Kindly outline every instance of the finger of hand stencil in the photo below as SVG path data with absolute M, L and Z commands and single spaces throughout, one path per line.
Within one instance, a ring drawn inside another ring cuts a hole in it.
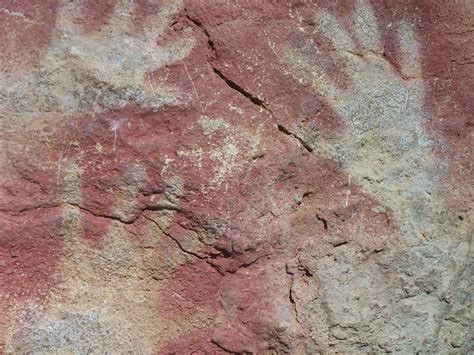
M 57 16 L 56 23 L 57 29 L 62 32 L 73 32 L 75 25 L 75 18 L 82 13 L 82 8 L 79 1 L 66 1 L 60 8 Z
M 415 78 L 421 76 L 421 67 L 420 46 L 413 24 L 409 23 L 405 21 L 401 21 L 397 29 L 399 42 L 400 46 L 400 61 L 401 71 L 403 76 L 409 78 Z
M 126 33 L 130 28 L 131 21 L 131 17 L 134 6 L 134 0 L 118 0 L 111 15 L 110 16 L 107 22 L 107 32 L 114 33 Z
M 382 53 L 383 50 L 380 38 L 379 28 L 376 17 L 372 7 L 367 0 L 357 0 L 354 16 L 354 28 L 364 52 L 372 51 L 378 53 Z
M 326 11 L 323 11 L 317 15 L 315 19 L 316 26 L 315 27 L 315 31 L 323 35 L 331 44 L 334 48 L 348 51 L 353 52 L 357 51 L 354 43 L 347 32 L 344 28 L 342 24 L 332 15 Z
M 73 253 L 77 248 L 76 246 L 81 243 L 81 239 L 83 222 L 83 215 L 78 207 L 67 205 L 63 208 L 62 217 L 62 235 L 64 239 L 66 250 L 67 248 L 68 253 Z
M 172 18 L 182 7 L 182 0 L 170 0 L 165 2 L 159 9 L 157 9 L 156 13 L 149 17 L 144 24 L 145 28 L 145 37 L 150 41 L 154 42 L 163 34 L 170 22 Z
M 283 59 L 288 65 L 291 70 L 291 74 L 303 84 L 310 84 L 317 92 L 328 100 L 332 102 L 338 97 L 342 96 L 342 91 L 335 85 L 324 69 L 317 64 L 313 62 L 304 54 L 297 50 L 289 49 L 285 54 Z
M 65 203 L 77 205 L 81 202 L 81 179 L 82 169 L 77 165 L 71 162 L 61 173 L 61 159 L 58 163 L 58 174 L 65 174 L 62 176 L 61 193 L 61 201 Z
M 356 80 L 354 77 L 363 70 L 363 62 L 356 50 L 355 44 L 341 23 L 332 15 L 324 11 L 316 19 L 316 30 L 327 38 L 333 47 L 334 49 L 334 53 L 347 64 L 347 73 L 352 81 Z
M 183 38 L 180 39 L 165 45 L 166 46 L 155 47 L 154 54 L 152 58 L 153 65 L 155 69 L 174 63 L 183 59 L 188 55 L 194 46 L 195 42 L 192 38 Z
M 127 222 L 133 220 L 136 207 L 136 200 L 139 194 L 141 188 L 145 185 L 148 180 L 146 169 L 141 165 L 136 165 L 130 167 L 125 171 L 120 179 L 120 185 L 117 194 L 117 202 L 114 209 L 114 215 Z
M 68 248 L 79 242 L 79 236 L 82 230 L 82 214 L 77 206 L 81 201 L 81 177 L 82 169 L 75 164 L 69 164 L 69 166 L 65 169 L 63 179 L 62 177 L 61 198 L 62 202 L 66 203 L 63 212 L 63 218 L 64 222 L 63 227 L 63 234 Z

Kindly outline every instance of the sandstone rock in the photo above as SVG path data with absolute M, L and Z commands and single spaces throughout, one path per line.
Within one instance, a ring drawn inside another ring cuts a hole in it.
M 5 353 L 179 353 L 286 353 L 293 354 L 383 352 L 471 353 L 474 349 L 471 327 L 472 261 L 472 113 L 474 4 L 470 1 L 445 2 L 351 0 L 346 2 L 186 0 L 15 1 L 0 0 L 1 62 L 0 91 L 0 349 Z

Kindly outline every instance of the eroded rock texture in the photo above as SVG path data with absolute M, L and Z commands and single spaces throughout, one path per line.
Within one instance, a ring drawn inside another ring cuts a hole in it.
M 394 0 L 310 1 L 188 0 L 0 0 L 1 61 L 0 78 L 0 346 L 5 353 L 116 353 L 159 354 L 288 353 L 432 352 L 465 354 L 474 351 L 471 325 L 472 151 L 474 4 L 471 0 L 449 1 Z

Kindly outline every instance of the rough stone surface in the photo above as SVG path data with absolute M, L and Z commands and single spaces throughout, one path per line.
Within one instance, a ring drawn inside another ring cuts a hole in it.
M 0 0 L 0 351 L 7 353 L 109 353 L 166 354 L 281 353 L 298 354 L 379 352 L 467 354 L 474 351 L 471 326 L 473 169 L 474 1 L 389 0 L 311 1 L 188 0 Z

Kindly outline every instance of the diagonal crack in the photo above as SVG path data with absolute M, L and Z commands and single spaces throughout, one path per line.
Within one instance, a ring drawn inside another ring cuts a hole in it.
M 213 54 L 216 54 L 216 49 L 215 51 L 214 43 L 210 37 L 210 36 L 208 32 L 205 28 L 200 21 L 192 17 L 188 14 L 186 8 L 185 11 L 185 17 L 190 21 L 204 33 L 207 38 L 207 42 Z
M 313 148 L 302 138 L 296 134 L 287 129 L 286 127 L 281 124 L 278 124 L 277 126 L 278 130 L 284 133 L 289 136 L 294 138 L 298 141 L 299 141 L 302 146 L 309 152 L 313 152 Z
M 272 117 L 274 122 L 278 122 L 275 115 L 271 109 L 270 109 L 268 104 L 257 96 L 247 91 L 235 81 L 229 78 L 220 70 L 213 65 L 209 59 L 208 62 L 214 72 L 219 78 L 225 82 L 227 86 L 246 98 L 253 104 L 266 111 Z M 213 41 L 209 33 L 200 21 L 190 16 L 185 8 L 185 17 L 191 22 L 204 34 L 207 39 L 208 47 L 214 58 L 218 58 L 217 52 Z M 289 130 L 281 124 L 277 124 L 278 130 L 295 139 L 309 152 L 313 152 L 313 150 L 309 144 L 302 138 Z
M 166 232 L 156 221 L 151 218 L 144 215 L 143 216 L 143 217 L 151 222 L 158 227 L 158 228 L 162 233 L 173 241 L 183 253 L 187 254 L 202 260 L 208 259 L 208 258 L 197 254 L 184 248 L 180 242 L 174 237 L 169 233 Z
M 249 100 L 254 104 L 262 108 L 268 112 L 273 116 L 273 114 L 264 102 L 263 100 L 245 90 L 245 89 L 234 81 L 226 77 L 224 73 L 214 66 L 211 61 L 208 61 L 214 73 L 222 80 L 232 89 L 242 95 Z M 204 27 L 200 21 L 196 19 L 191 16 L 185 10 L 185 15 L 187 19 L 193 23 L 196 27 L 200 29 L 207 39 L 208 47 L 211 52 L 213 57 L 217 58 L 218 57 L 216 49 L 214 43 L 205 27 Z
M 213 71 L 231 88 L 248 99 L 249 100 L 255 105 L 256 105 L 262 108 L 267 111 L 273 116 L 273 114 L 269 108 L 265 105 L 264 101 L 260 99 L 256 96 L 250 93 L 244 89 L 242 87 L 232 80 L 228 78 L 218 69 L 214 67 L 213 66 Z

